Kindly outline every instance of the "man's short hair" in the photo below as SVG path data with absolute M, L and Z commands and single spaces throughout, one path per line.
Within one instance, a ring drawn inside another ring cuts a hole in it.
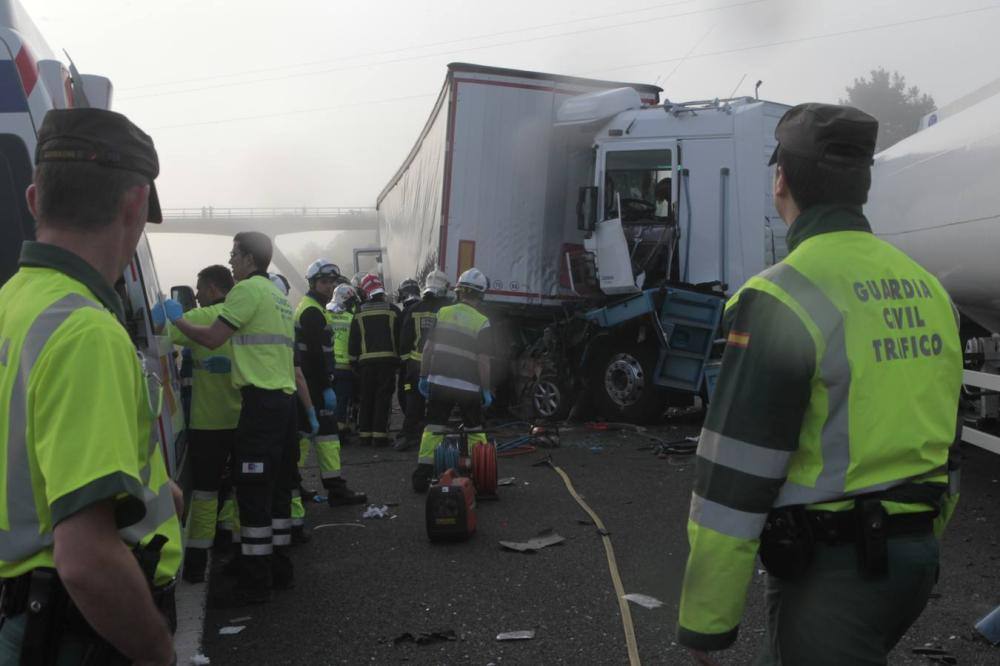
M 254 231 L 247 231 L 236 234 L 233 240 L 239 246 L 240 250 L 251 256 L 257 269 L 261 271 L 266 271 L 271 262 L 273 251 L 272 243 L 269 237 L 265 233 Z
M 793 199 L 801 211 L 822 204 L 842 204 L 860 206 L 867 202 L 868 194 L 871 184 L 871 168 L 867 166 L 857 167 L 843 167 L 798 156 L 779 148 L 777 154 L 777 165 L 781 167 L 785 179 Z
M 234 286 L 234 279 L 229 268 L 221 265 L 213 265 L 205 268 L 199 272 L 197 278 L 199 282 L 205 282 L 219 289 L 223 294 L 227 294 Z
M 83 162 L 41 162 L 37 166 L 33 175 L 37 193 L 37 208 L 38 222 L 44 226 L 81 231 L 95 231 L 109 225 L 117 216 L 125 195 L 131 188 L 150 184 L 149 179 L 141 174 L 123 169 L 110 168 L 93 163 Z

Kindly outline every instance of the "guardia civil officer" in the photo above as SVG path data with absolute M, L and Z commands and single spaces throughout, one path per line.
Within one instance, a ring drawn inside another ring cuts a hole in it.
M 486 444 L 483 410 L 492 404 L 493 398 L 490 388 L 490 357 L 492 353 L 492 332 L 489 319 L 478 310 L 489 285 L 484 274 L 476 268 L 471 268 L 460 275 L 456 288 L 459 303 L 440 308 L 423 350 L 418 389 L 426 399 L 426 425 L 421 438 L 417 467 L 411 477 L 415 492 L 426 492 L 433 474 L 435 450 L 448 430 L 448 418 L 456 405 L 461 412 L 471 455 L 475 446 Z
M 349 433 L 348 412 L 355 390 L 355 374 L 352 368 L 349 349 L 350 329 L 359 300 L 355 289 L 349 284 L 339 284 L 334 290 L 333 296 L 327 307 L 333 339 L 333 350 L 334 362 L 333 385 L 337 400 L 336 413 L 337 423 L 342 444 Z
M 419 444 L 424 424 L 425 399 L 418 389 L 423 350 L 427 333 L 432 330 L 439 310 L 448 304 L 447 293 L 449 282 L 446 274 L 442 271 L 435 270 L 427 275 L 421 299 L 411 304 L 403 313 L 399 327 L 400 354 L 403 365 L 403 391 L 402 400 L 405 404 L 403 425 L 394 447 L 397 451 L 405 451 Z
M 172 582 L 180 566 L 182 550 L 176 486 L 170 481 L 154 429 L 158 403 L 125 327 L 124 307 L 114 288 L 132 259 L 146 223 L 163 221 L 153 179 L 158 175 L 158 159 L 151 138 L 119 113 L 88 108 L 48 111 L 38 132 L 34 179 L 27 192 L 28 205 L 37 223 L 37 241 L 23 244 L 19 271 L 0 290 L 0 449 L 0 477 L 5 478 L 5 499 L 0 505 L 0 664 L 42 664 L 103 663 L 170 664 L 174 657 L 166 616 L 172 601 Z
M 379 277 L 369 273 L 360 282 L 365 299 L 352 320 L 349 341 L 349 354 L 358 369 L 360 389 L 359 402 L 359 433 L 362 445 L 387 446 L 389 442 L 388 423 L 397 368 L 399 363 L 396 336 L 396 310 L 387 302 L 383 285 Z
M 776 209 L 789 226 L 787 258 L 748 281 L 726 306 L 727 342 L 720 375 L 700 439 L 688 528 L 691 549 L 682 590 L 678 639 L 705 663 L 708 651 L 725 649 L 734 642 L 758 551 L 767 570 L 768 633 L 762 664 L 880 664 L 922 611 L 937 577 L 939 535 L 957 500 L 957 461 L 949 462 L 949 449 L 956 442 L 957 403 L 962 377 L 962 358 L 955 310 L 937 279 L 898 249 L 875 237 L 862 211 L 871 181 L 870 171 L 878 127 L 874 118 L 852 107 L 805 103 L 788 111 L 777 125 L 773 192 Z
M 218 608 L 270 601 L 272 589 L 289 588 L 293 583 L 292 565 L 285 552 L 291 541 L 291 492 L 295 484 L 296 434 L 293 312 L 284 293 L 273 284 L 266 271 L 273 251 L 270 239 L 261 232 L 241 232 L 234 237 L 229 263 L 237 283 L 227 295 L 217 318 L 208 326 L 195 325 L 178 317 L 172 322 L 188 339 L 214 350 L 231 339 L 233 356 L 232 383 L 241 393 L 241 408 L 234 447 L 232 470 L 240 524 L 241 560 L 238 582 L 231 595 L 221 595 L 212 601 Z
M 240 393 L 233 385 L 231 376 L 232 354 L 231 342 L 227 342 L 214 351 L 191 341 L 172 324 L 168 330 L 173 343 L 190 350 L 192 362 L 192 401 L 187 433 L 193 487 L 186 527 L 187 532 L 183 572 L 183 579 L 196 584 L 205 580 L 208 550 L 214 544 L 219 508 L 219 497 L 224 475 L 232 453 L 241 404 Z M 226 266 L 212 265 L 198 273 L 196 284 L 196 298 L 200 307 L 185 313 L 183 318 L 192 324 L 209 325 L 219 316 L 226 296 L 234 285 L 233 275 Z
M 297 349 L 303 374 L 309 391 L 309 404 L 301 403 L 300 422 L 314 422 L 318 427 L 310 436 L 316 450 L 322 483 L 327 492 L 329 506 L 337 506 L 364 503 L 367 498 L 365 494 L 350 490 L 341 474 L 341 447 L 336 418 L 337 398 L 333 385 L 335 359 L 333 342 L 332 315 L 325 306 L 331 299 L 340 272 L 336 265 L 325 259 L 318 259 L 307 268 L 306 276 L 310 289 L 300 302 L 295 312 Z

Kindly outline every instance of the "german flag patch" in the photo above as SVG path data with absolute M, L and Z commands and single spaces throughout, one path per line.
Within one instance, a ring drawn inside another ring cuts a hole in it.
M 744 349 L 748 347 L 751 337 L 750 333 L 735 331 L 730 332 L 727 338 L 727 345 Z

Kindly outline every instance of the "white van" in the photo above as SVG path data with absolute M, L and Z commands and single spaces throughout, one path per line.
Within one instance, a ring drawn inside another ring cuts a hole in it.
M 0 286 L 15 273 L 22 242 L 34 239 L 34 223 L 26 204 L 25 191 L 31 181 L 38 128 L 47 110 L 84 106 L 110 109 L 112 85 L 108 78 L 91 75 L 71 76 L 69 68 L 57 59 L 17 0 L 0 0 Z M 124 303 L 127 329 L 143 359 L 151 395 L 163 404 L 157 423 L 158 435 L 170 475 L 177 480 L 183 465 L 185 445 L 184 422 L 178 373 L 173 358 L 173 347 L 168 337 L 155 334 L 149 309 L 162 298 L 148 240 L 143 236 L 132 261 L 116 288 Z

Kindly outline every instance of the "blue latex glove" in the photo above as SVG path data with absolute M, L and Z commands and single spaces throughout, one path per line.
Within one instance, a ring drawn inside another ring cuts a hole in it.
M 174 322 L 183 316 L 183 309 L 179 302 L 173 299 L 168 298 L 154 306 L 151 313 L 154 325 L 158 328 L 162 328 L 166 321 Z
M 418 385 L 418 391 L 425 399 L 429 399 L 429 380 L 425 377 L 420 377 Z
M 310 427 L 310 435 L 316 435 L 320 428 L 315 408 L 310 406 L 307 411 L 307 416 L 309 421 Z
M 219 355 L 206 357 L 202 362 L 202 367 L 208 372 L 212 374 L 225 374 L 231 372 L 231 362 L 229 358 Z
M 494 398 L 490 390 L 486 388 L 482 388 L 483 405 L 484 409 L 488 409 L 492 405 Z
M 335 412 L 337 405 L 337 400 L 335 392 L 332 388 L 327 388 L 322 392 L 326 411 L 331 412 Z

